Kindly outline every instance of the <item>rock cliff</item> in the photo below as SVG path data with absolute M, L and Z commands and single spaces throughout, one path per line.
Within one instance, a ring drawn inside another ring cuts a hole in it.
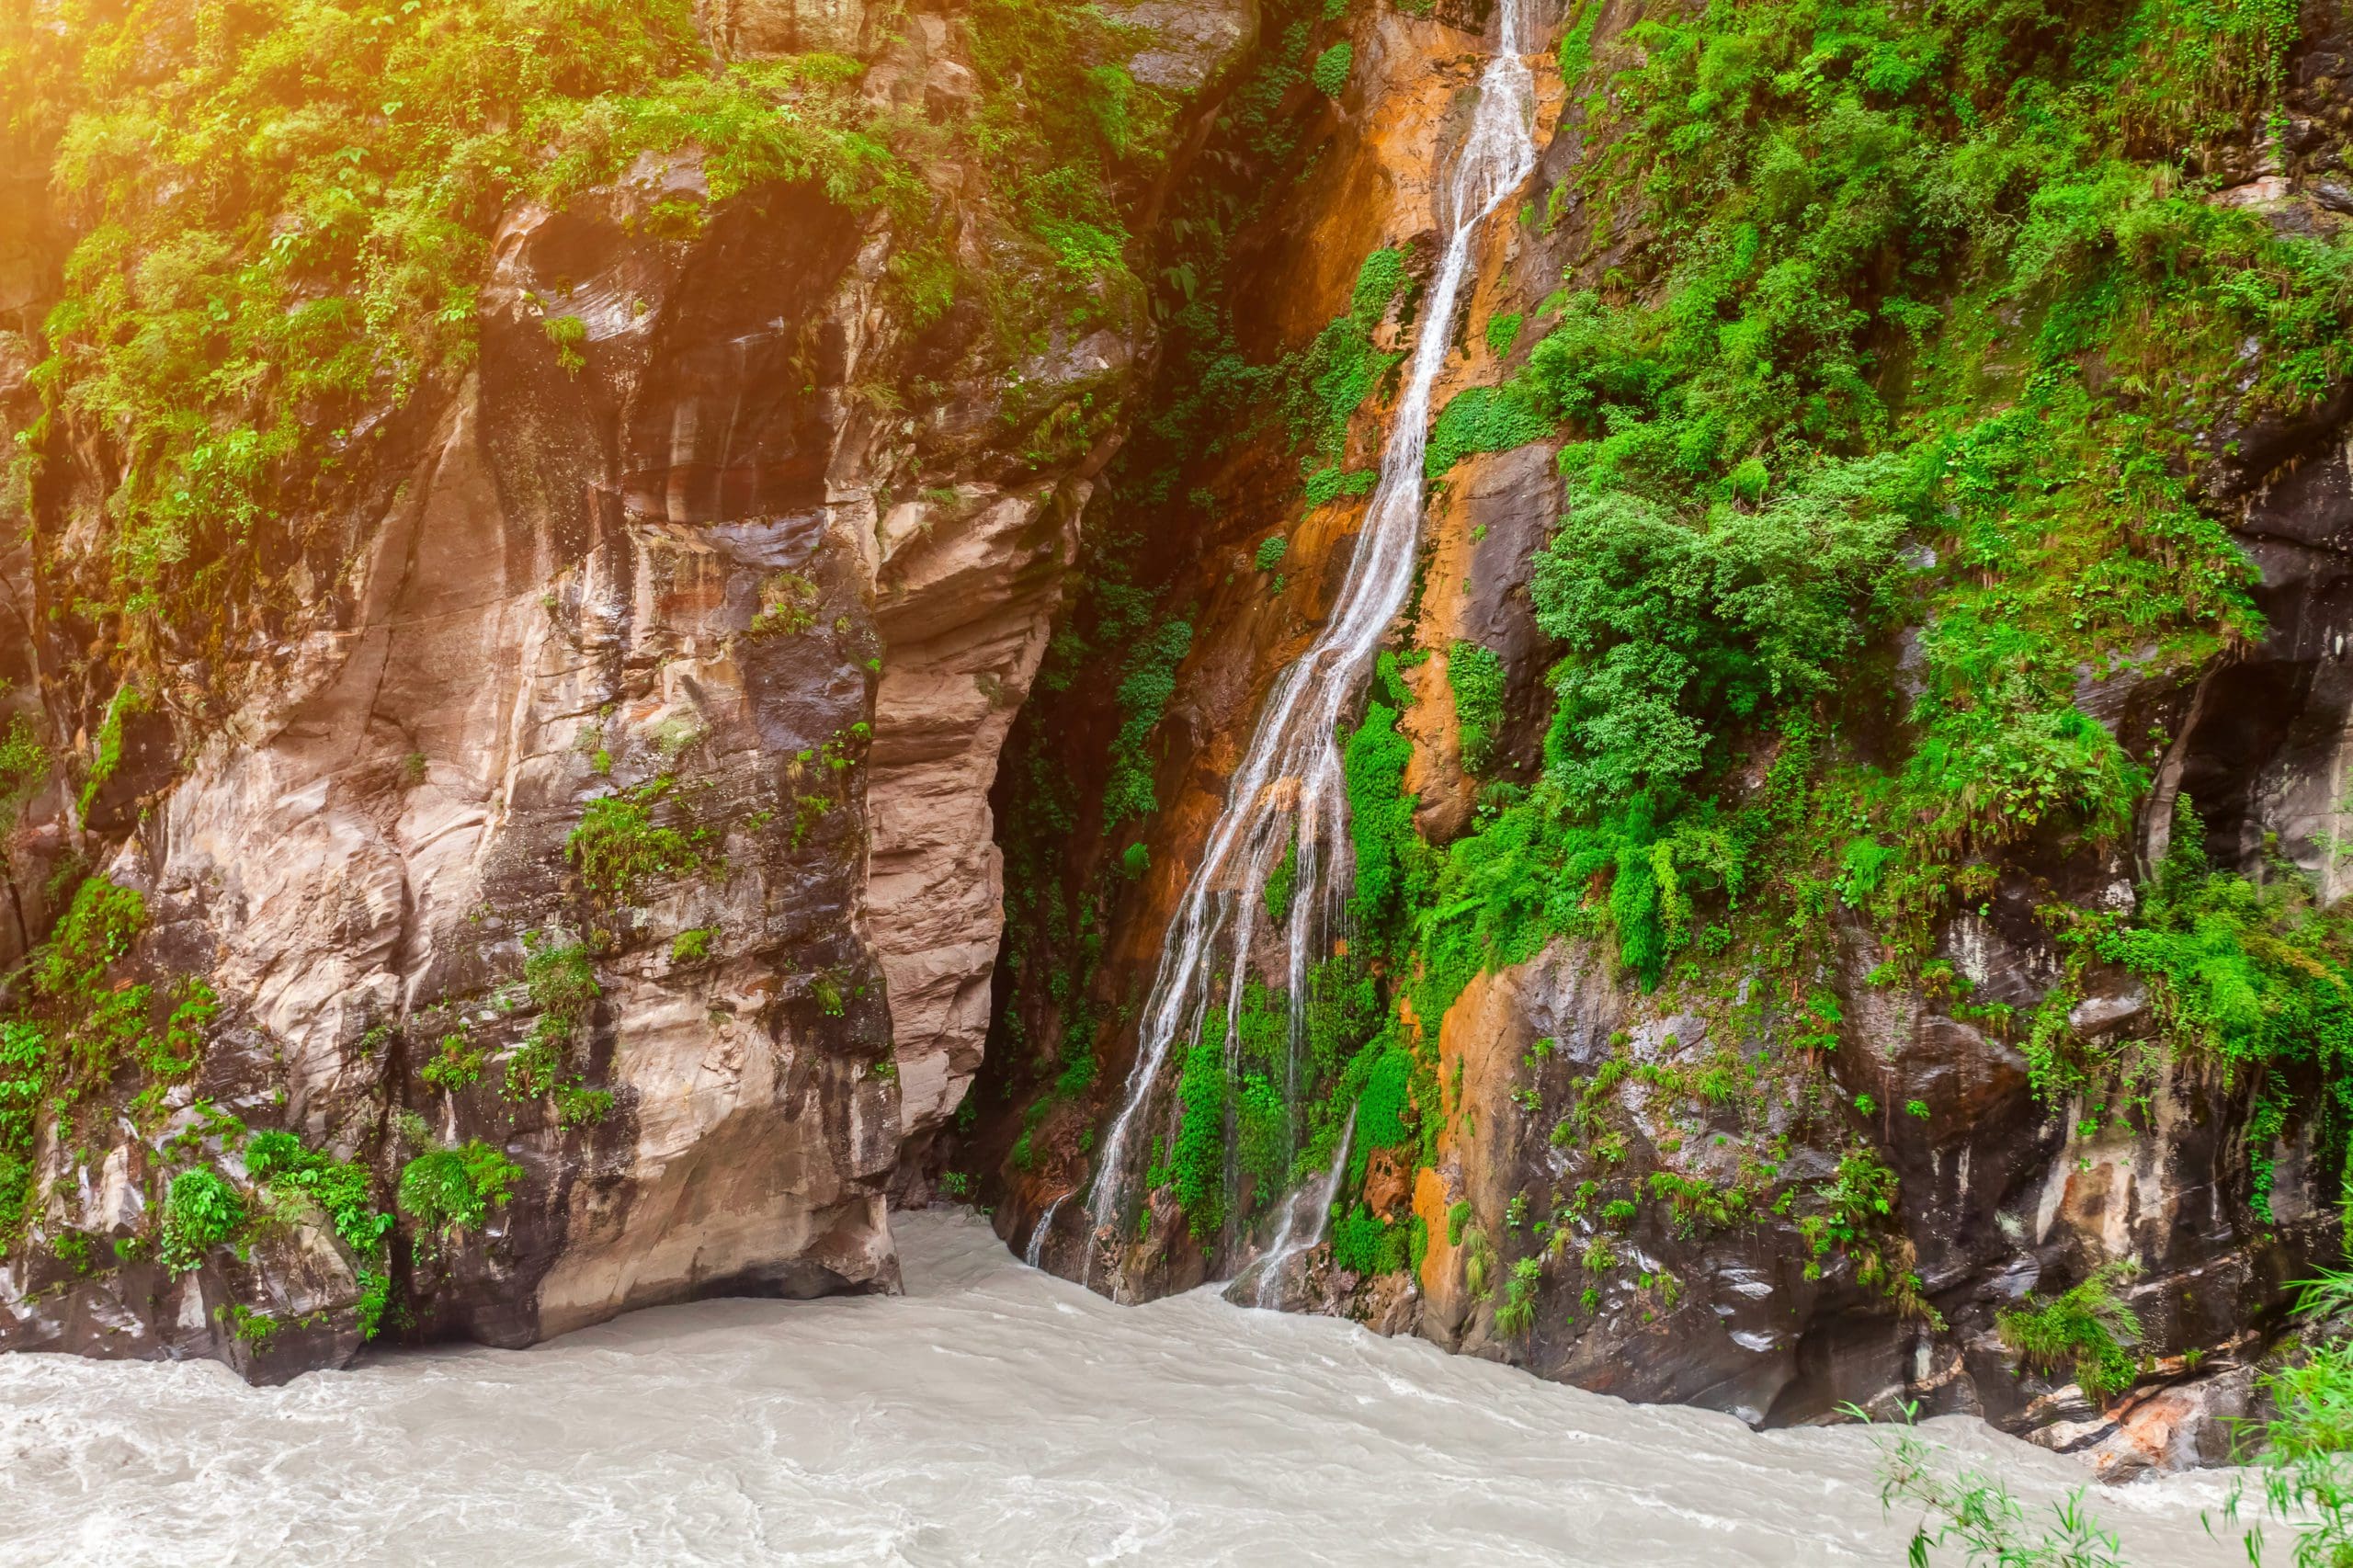
M 53 301 L 85 287 L 92 199 L 12 182 L 0 403 L 30 453 L 11 531 L 12 894 L 12 1109 L 0 1347 L 221 1358 L 262 1380 L 345 1361 L 369 1333 L 521 1345 L 633 1307 L 707 1294 L 895 1290 L 886 1206 L 895 1178 L 922 1189 L 922 1147 L 956 1108 L 978 1062 L 1000 915 L 987 792 L 1004 732 L 1038 667 L 1094 474 L 1118 443 L 1154 332 L 1119 258 L 1072 286 L 1021 227 L 1021 166 L 975 131 L 1007 85 L 974 51 L 971 13 L 738 5 L 702 17 L 715 70 L 827 70 L 847 85 L 830 111 L 910 147 L 908 199 L 888 211 L 828 192 L 828 176 L 742 181 L 715 137 L 637 153 L 611 176 L 495 212 L 472 298 L 475 347 L 461 368 L 304 434 L 337 460 L 305 493 L 273 495 L 259 582 L 210 649 L 166 630 L 158 658 L 140 659 L 101 598 L 113 544 L 89 519 L 127 501 L 105 423 L 30 375 Z M 1251 39 L 1245 11 L 1168 6 L 1106 28 L 1064 71 L 1112 82 L 1139 119 L 1101 170 L 1116 210 L 1147 210 Z M 908 306 L 915 240 L 949 274 L 944 308 Z

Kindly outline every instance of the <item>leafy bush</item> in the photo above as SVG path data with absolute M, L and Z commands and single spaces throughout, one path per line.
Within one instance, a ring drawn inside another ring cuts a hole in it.
M 1206 1241 L 1216 1235 L 1224 1221 L 1224 1172 L 1229 1084 L 1224 1061 L 1224 1018 L 1214 1007 L 1204 1020 L 1202 1037 L 1186 1051 L 1178 1085 L 1179 1120 L 1169 1159 L 1169 1179 L 1196 1239 Z
M 233 1186 L 215 1170 L 200 1167 L 180 1172 L 170 1184 L 163 1208 L 159 1258 L 172 1274 L 186 1273 L 199 1266 L 206 1252 L 234 1238 L 247 1219 L 246 1207 Z
M 42 1087 L 51 1062 L 47 1034 L 36 1025 L 23 1020 L 0 1020 L 0 1238 L 10 1236 L 22 1225 L 29 1210 L 34 1173 L 33 1159 Z
M 1163 622 L 1154 634 L 1139 642 L 1130 655 L 1115 695 L 1122 721 L 1112 747 L 1109 774 L 1103 790 L 1102 824 L 1107 834 L 1130 818 L 1148 814 L 1158 805 L 1153 789 L 1153 762 L 1144 746 L 1174 695 L 1176 668 L 1190 649 L 1193 629 L 1188 619 L 1176 619 Z
M 121 887 L 100 876 L 83 881 L 49 941 L 37 950 L 32 971 L 33 983 L 43 995 L 61 1002 L 87 997 L 101 983 L 109 964 L 127 954 L 147 922 L 144 898 L 136 890 Z
M 380 1258 L 382 1242 L 393 1224 L 391 1215 L 375 1209 L 369 1169 L 357 1162 L 336 1160 L 304 1144 L 296 1133 L 272 1129 L 253 1134 L 245 1145 L 244 1159 L 248 1177 L 275 1192 L 297 1192 L 313 1200 L 328 1218 L 336 1234 L 363 1260 Z
M 1472 642 L 1457 640 L 1449 652 L 1446 671 L 1452 694 L 1463 767 L 1473 773 L 1485 771 L 1493 741 L 1502 720 L 1507 676 L 1503 662 L 1489 649 Z
M 1385 1275 L 1409 1266 L 1411 1237 L 1407 1225 L 1376 1216 L 1360 1204 L 1333 1221 L 1330 1244 L 1334 1267 L 1369 1276 Z
M 1297 841 L 1295 836 L 1287 842 L 1282 855 L 1268 873 L 1263 888 L 1264 903 L 1270 924 L 1277 928 L 1285 928 L 1289 921 L 1297 871 Z
M 1539 1257 L 1526 1257 L 1516 1262 L 1506 1281 L 1506 1301 L 1496 1309 L 1495 1323 L 1498 1333 L 1512 1335 L 1524 1335 L 1534 1324 L 1536 1294 L 1541 1281 L 1542 1265 Z
M 671 792 L 675 782 L 666 777 L 586 802 L 581 823 L 566 836 L 566 855 L 578 865 L 587 887 L 618 903 L 632 903 L 649 879 L 692 874 L 703 866 L 702 845 L 710 837 L 708 828 L 680 830 L 654 822 L 652 809 Z
M 1360 496 L 1370 493 L 1377 485 L 1379 475 L 1374 470 L 1345 471 L 1336 465 L 1329 465 L 1312 472 L 1304 482 L 1305 499 L 1310 506 L 1322 506 L 1345 496 Z
M 1404 286 L 1404 254 L 1392 248 L 1373 251 L 1360 267 L 1348 310 L 1330 323 L 1302 354 L 1293 371 L 1284 404 L 1293 441 L 1306 441 L 1313 450 L 1336 459 L 1344 449 L 1348 421 L 1399 356 L 1375 347 L 1370 337 Z
M 1892 456 L 1824 465 L 1809 482 L 1755 512 L 1720 504 L 1688 520 L 1664 504 L 1627 491 L 1575 490 L 1561 532 L 1538 559 L 1532 587 L 1540 625 L 1567 649 L 1552 679 L 1559 700 L 1548 749 L 1548 777 L 1569 801 L 1593 811 L 1622 803 L 1643 790 L 1681 784 L 1709 764 L 1722 765 L 1726 722 L 1756 722 L 1775 706 L 1802 702 L 1826 689 L 1890 603 L 1897 540 L 1924 501 L 1915 469 Z
M 1425 452 L 1425 474 L 1431 479 L 1442 476 L 1464 457 L 1476 453 L 1505 451 L 1552 436 L 1558 422 L 1549 412 L 1527 398 L 1517 387 L 1496 388 L 1473 387 L 1449 398 L 1432 428 Z
M 770 574 L 760 586 L 759 608 L 746 627 L 746 634 L 757 640 L 803 633 L 815 624 L 821 595 L 813 582 L 800 574 L 780 571 Z
M 1402 780 L 1412 753 L 1412 742 L 1395 728 L 1396 710 L 1376 700 L 1369 704 L 1364 720 L 1349 738 L 1342 756 L 1349 806 L 1349 830 L 1354 859 L 1353 911 L 1365 926 L 1376 929 L 1392 915 L 1408 891 L 1408 875 L 1418 864 L 1419 843 L 1411 825 L 1417 798 L 1402 794 Z
M 503 1093 L 512 1100 L 534 1099 L 554 1093 L 560 1082 L 568 1082 L 570 1051 L 602 990 L 596 979 L 593 960 L 584 944 L 563 942 L 551 932 L 527 935 L 524 979 L 531 1002 L 540 1010 L 521 1047 L 508 1059 Z
M 2030 1366 L 2047 1372 L 2069 1372 L 2089 1399 L 2099 1402 L 2130 1387 L 2139 1375 L 2140 1321 L 2131 1308 L 2116 1294 L 2117 1287 L 2138 1271 L 2130 1260 L 2105 1264 L 2071 1290 L 2035 1307 L 2012 1310 L 1997 1314 L 1996 1328 L 2001 1343 Z
M 435 1232 L 479 1228 L 492 1207 L 503 1206 L 510 1199 L 513 1184 L 522 1176 L 522 1169 L 497 1148 L 475 1139 L 455 1148 L 434 1148 L 409 1161 L 403 1168 L 396 1195 L 399 1208 L 424 1230 Z
M 1338 97 L 1345 87 L 1352 66 L 1353 51 L 1351 43 L 1344 40 L 1332 45 L 1318 55 L 1310 71 L 1310 80 L 1316 90 L 1330 97 Z
M 1253 563 L 1254 569 L 1261 573 L 1271 571 L 1280 564 L 1288 551 L 1288 539 L 1279 534 L 1265 539 L 1257 549 Z

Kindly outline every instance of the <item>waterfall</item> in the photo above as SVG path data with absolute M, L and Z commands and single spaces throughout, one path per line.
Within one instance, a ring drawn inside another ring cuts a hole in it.
M 1049 1235 L 1055 1213 L 1072 1193 L 1064 1192 L 1047 1205 L 1028 1244 L 1024 1256 L 1025 1263 L 1033 1268 L 1041 1267 L 1043 1247 Z
M 1246 1272 L 1252 1275 L 1250 1305 L 1266 1308 L 1269 1280 L 1275 1281 L 1279 1290 L 1282 1267 L 1292 1258 L 1314 1248 L 1323 1239 L 1346 1172 L 1356 1117 L 1352 1107 L 1334 1161 L 1322 1182 L 1313 1191 L 1312 1228 L 1303 1238 L 1293 1241 L 1296 1218 L 1301 1205 L 1297 1196 L 1284 1206 L 1281 1221 L 1267 1253 Z M 1227 1299 L 1238 1297 L 1241 1282 L 1238 1278 Z
M 1482 74 L 1472 126 L 1437 203 L 1448 235 L 1372 496 L 1343 583 L 1325 625 L 1306 653 L 1278 675 L 1229 794 L 1167 930 L 1120 1108 L 1105 1136 L 1086 1210 L 1097 1225 L 1124 1225 L 1136 1160 L 1135 1132 L 1175 1045 L 1196 1040 L 1222 979 L 1229 1043 L 1234 1040 L 1265 881 L 1288 846 L 1296 841 L 1294 892 L 1287 924 L 1294 1078 L 1304 1015 L 1307 959 L 1336 892 L 1325 885 L 1325 867 L 1345 865 L 1346 793 L 1336 725 L 1412 585 L 1424 495 L 1423 466 L 1433 386 L 1447 360 L 1451 324 L 1478 229 L 1534 167 L 1532 79 L 1520 54 L 1520 0 L 1501 0 L 1498 51 Z M 1098 1248 L 1088 1246 L 1084 1276 L 1091 1284 Z

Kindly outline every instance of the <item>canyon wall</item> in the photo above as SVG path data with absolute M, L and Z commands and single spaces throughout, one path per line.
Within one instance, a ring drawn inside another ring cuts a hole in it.
M 1135 1069 L 1137 1020 L 1170 924 L 1277 671 L 1301 653 L 1344 571 L 1367 485 L 1300 484 L 1377 467 L 1395 374 L 1352 392 L 1345 444 L 1317 454 L 1301 422 L 1232 415 L 1216 442 L 1123 452 L 1096 503 L 1126 535 L 1120 564 L 1188 634 L 1156 710 L 1132 700 L 1154 660 L 1131 610 L 1077 606 L 1070 635 L 1132 641 L 1042 691 L 1017 724 L 1000 790 L 1065 794 L 1051 811 L 1000 794 L 1017 885 L 977 1128 L 949 1157 L 977 1175 L 1009 1245 L 1125 1299 L 1241 1276 L 1241 1297 L 1337 1313 L 1628 1398 L 1699 1403 L 1761 1426 L 1834 1419 L 1846 1408 L 1973 1412 L 2118 1476 L 2222 1460 L 2285 1316 L 2289 1283 L 2341 1255 L 2340 1142 L 2325 1010 L 2272 1065 L 2233 1053 L 2200 986 L 2111 932 L 2161 920 L 2171 877 L 2325 910 L 2342 890 L 2347 699 L 2340 687 L 2348 439 L 2341 366 L 2283 403 L 2259 404 L 2250 335 L 2231 389 L 2142 403 L 2189 436 L 2169 470 L 2247 567 L 2250 634 L 2198 642 L 2154 634 L 2063 669 L 2075 707 L 2140 773 L 2127 820 L 2104 828 L 1984 833 L 1946 868 L 1952 890 L 1883 919 L 1836 838 L 1806 891 L 1724 882 L 1687 858 L 1688 897 L 1730 942 L 1643 974 L 1613 892 L 1630 861 L 1601 858 L 1497 915 L 1476 963 L 1440 944 L 1519 851 L 1481 835 L 1533 830 L 1513 813 L 1559 763 L 1554 670 L 1576 663 L 1532 597 L 1601 425 L 1531 403 L 1528 419 L 1481 423 L 1462 400 L 1464 437 L 1433 469 L 1417 589 L 1365 687 L 1412 747 L 1395 784 L 1439 892 L 1388 943 L 1340 869 L 1346 920 L 1305 971 L 1275 933 L 1251 973 L 1225 976 L 1156 1081 Z M 1677 267 L 1696 230 L 1653 228 L 1627 176 L 1592 177 L 1641 125 L 1632 81 L 1698 47 L 1625 29 L 1654 12 L 1613 4 L 1540 12 L 1536 175 L 1483 237 L 1475 294 L 1449 323 L 1413 319 L 1443 220 L 1433 200 L 1493 25 L 1484 10 L 1351 15 L 1287 44 L 1302 66 L 1345 40 L 1353 61 L 1331 102 L 1291 86 L 1291 134 L 1211 144 L 1285 195 L 1232 208 L 1214 330 L 1170 354 L 1156 428 L 1178 429 L 1233 358 L 1265 368 L 1278 396 L 1313 403 L 1370 254 L 1400 256 L 1409 281 L 1367 334 L 1378 365 L 1428 331 L 1455 339 L 1440 394 L 1528 385 L 1563 345 L 1584 288 L 1622 321 L 1695 285 Z M 2342 220 L 2347 28 L 2336 7 L 2313 5 L 2280 78 L 2283 131 L 2211 127 L 2177 165 L 2203 210 L 2252 215 L 2268 234 L 2329 246 Z M 1898 608 L 1813 698 L 1808 727 L 1841 756 L 1899 769 L 1923 726 L 1927 583 L 1956 545 L 1931 521 L 1915 529 Z M 2140 1325 L 2114 1382 L 2019 1355 L 2006 1324 L 2076 1287 L 2109 1293 Z M 1144 1118 L 1143 1196 L 1120 1213 L 1088 1212 L 1106 1126 L 1130 1104 Z M 1323 1244 L 1263 1281 L 1292 1184 L 1314 1184 L 1336 1156 L 1341 1187 Z M 1709 780 L 1725 812 L 1767 800 L 1792 740 L 1747 731 Z M 1500 666 L 1472 764 L 1449 665 L 1468 644 Z M 1360 1147 L 1389 1051 L 1413 1074 L 1394 1144 Z M 1150 814 L 1096 807 L 1122 768 L 1143 711 Z M 1892 408 L 1927 357 L 1888 338 L 1867 374 Z M 1260 1095 L 1290 1105 L 1289 1163 L 1253 1166 Z M 1795 964 L 1742 915 L 1760 905 L 1802 933 Z M 2171 861 L 2178 801 L 2193 803 L 2207 855 Z M 2031 342 L 2044 299 L 2005 305 L 1991 331 Z M 1240 880 L 1211 893 L 1279 915 L 1273 885 Z M 1373 967 L 1285 1001 L 1302 972 L 1343 977 L 1351 943 Z
M 368 1335 L 521 1345 L 639 1306 L 699 1296 L 896 1290 L 887 1210 L 977 1067 L 1000 915 L 987 792 L 1004 731 L 1034 675 L 1074 553 L 1080 513 L 1154 345 L 1141 297 L 1115 277 L 1072 296 L 1007 237 L 1006 176 L 957 139 L 981 96 L 965 13 L 744 6 L 703 19 L 721 55 L 756 68 L 791 50 L 855 53 L 863 114 L 926 128 L 924 239 L 1032 299 L 959 297 L 918 325 L 894 282 L 910 245 L 904 222 L 830 198 L 819 181 L 768 180 L 715 199 L 704 148 L 641 154 L 613 181 L 504 211 L 493 233 L 469 369 L 306 438 L 335 449 L 341 471 L 287 527 L 273 598 L 228 636 L 231 667 L 166 652 L 163 676 L 114 699 L 81 647 L 89 525 L 114 480 L 104 429 L 45 412 L 28 373 L 77 217 L 31 181 L 11 183 L 8 232 L 49 242 L 7 258 L 7 420 L 47 448 L 10 528 L 8 710 L 45 748 L 9 843 L 9 958 L 88 965 L 71 988 L 17 975 L 18 1041 L 47 1049 L 56 1107 L 20 1143 L 27 1211 L 0 1267 L 0 1347 L 223 1358 L 257 1380 L 346 1362 Z M 1117 199 L 1145 212 L 1252 39 L 1245 8 L 1146 6 L 1108 64 L 1168 106 Z M 175 1209 L 223 1189 L 239 1222 L 210 1233 Z M 98 1019 L 108 999 L 136 994 L 143 1016 Z

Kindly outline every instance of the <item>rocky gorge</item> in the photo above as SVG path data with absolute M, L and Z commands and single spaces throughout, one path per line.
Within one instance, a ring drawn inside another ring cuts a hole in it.
M 1 19 L 19 152 L 0 199 L 0 421 L 12 438 L 0 675 L 11 916 L 0 924 L 0 1348 L 226 1361 L 257 1382 L 347 1363 L 369 1340 L 523 1345 L 660 1302 L 896 1290 L 892 1209 L 972 1199 L 1030 1261 L 1131 1302 L 1211 1282 L 1640 1401 L 1699 1403 L 1759 1426 L 1967 1412 L 2121 1477 L 2222 1461 L 2295 1342 L 2291 1286 L 2343 1257 L 2353 940 L 2343 916 L 2353 535 L 2345 248 L 2353 24 L 2336 6 L 1654 6 L 1630 0 L 841 4 L 92 6 L 23 0 Z M 1333 705 L 1279 748 L 1261 736 L 1311 667 Z

